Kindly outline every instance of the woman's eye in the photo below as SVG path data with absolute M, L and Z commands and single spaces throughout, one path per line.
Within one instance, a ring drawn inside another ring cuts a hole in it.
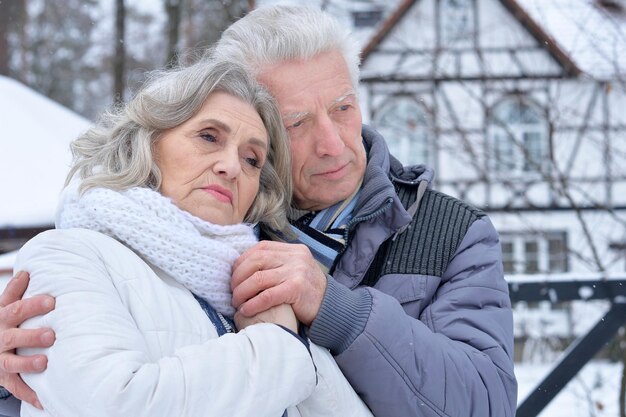
M 213 134 L 207 133 L 201 133 L 199 136 L 206 141 L 210 142 L 214 142 L 218 140 L 217 139 Z
M 248 157 L 244 158 L 245 162 L 252 166 L 252 167 L 259 168 L 260 168 L 260 162 L 257 158 L 251 157 Z
M 345 104 L 338 107 L 339 112 L 340 111 L 345 111 L 349 109 L 351 105 Z

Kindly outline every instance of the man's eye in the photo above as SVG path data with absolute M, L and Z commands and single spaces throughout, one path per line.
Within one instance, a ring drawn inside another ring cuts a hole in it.
M 350 107 L 350 105 L 349 104 L 345 104 L 338 107 L 339 112 L 340 111 L 345 111 L 349 109 Z
M 288 127 L 291 128 L 296 128 L 302 126 L 304 122 L 303 120 L 300 120 L 293 123 Z

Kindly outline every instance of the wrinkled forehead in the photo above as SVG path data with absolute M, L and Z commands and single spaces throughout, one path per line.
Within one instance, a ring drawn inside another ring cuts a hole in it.
M 281 112 L 281 116 L 284 121 L 298 120 L 311 115 L 312 111 L 311 109 L 304 109 L 305 105 L 300 105 L 296 104 L 291 104 L 294 109 L 290 109 L 286 104 L 285 108 L 280 108 Z M 332 97 L 328 99 L 323 103 L 327 110 L 331 109 L 343 103 L 354 102 L 357 100 L 356 92 L 351 88 L 334 98 Z

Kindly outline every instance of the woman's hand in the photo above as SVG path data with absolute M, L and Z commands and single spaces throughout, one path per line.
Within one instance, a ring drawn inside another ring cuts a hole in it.
M 298 332 L 298 323 L 296 317 L 290 304 L 283 304 L 276 306 L 255 315 L 256 316 L 248 317 L 244 316 L 238 312 L 235 314 L 234 319 L 237 329 L 242 330 L 251 325 L 259 323 L 272 323 L 284 326 L 296 333 Z

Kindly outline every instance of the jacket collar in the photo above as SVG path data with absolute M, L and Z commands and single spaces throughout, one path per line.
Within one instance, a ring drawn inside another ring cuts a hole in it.
M 361 194 L 355 208 L 355 214 L 362 213 L 369 213 L 374 211 L 390 198 L 397 199 L 397 197 L 393 183 L 398 183 L 410 185 L 416 185 L 421 181 L 427 181 L 429 189 L 431 188 L 435 170 L 424 165 L 405 166 L 393 156 L 389 154 L 389 150 L 382 135 L 367 125 L 363 125 L 362 130 L 363 143 L 367 153 L 368 161 L 365 172 Z
M 363 142 L 368 156 L 368 161 L 365 172 L 360 195 L 355 207 L 353 221 L 355 222 L 350 228 L 353 232 L 346 250 L 339 258 L 333 276 L 337 280 L 350 288 L 354 287 L 360 283 L 381 244 L 387 239 L 407 225 L 412 218 L 403 205 L 396 191 L 395 183 L 415 184 L 416 193 L 418 188 L 417 183 L 424 180 L 430 183 L 433 176 L 433 171 L 423 166 L 403 167 L 401 163 L 390 155 L 386 143 L 380 134 L 371 128 L 364 125 L 362 131 Z

